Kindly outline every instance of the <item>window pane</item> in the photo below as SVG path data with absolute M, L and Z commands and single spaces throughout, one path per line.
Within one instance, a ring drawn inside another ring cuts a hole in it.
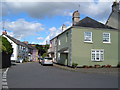
M 103 42 L 110 42 L 110 33 L 103 33 Z
M 92 41 L 92 32 L 84 32 L 84 41 Z
M 92 50 L 91 53 L 91 60 L 98 61 L 104 60 L 104 50 Z

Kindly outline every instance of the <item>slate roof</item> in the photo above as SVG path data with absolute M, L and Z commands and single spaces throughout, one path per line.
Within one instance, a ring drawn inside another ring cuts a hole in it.
M 29 48 L 36 50 L 38 49 L 32 46 L 30 45 L 32 44 L 27 44 Z
M 73 26 L 75 26 L 88 27 L 94 28 L 98 28 L 111 29 L 115 29 L 111 27 L 103 24 L 89 17 L 85 17 L 85 18 L 81 20 L 77 23 Z
M 33 47 L 30 45 L 20 41 L 8 35 L 4 35 L 6 36 L 10 39 L 15 43 L 19 45 L 21 45 L 25 47 L 28 47 L 29 49 L 38 50 L 34 47 Z
M 8 35 L 4 35 L 6 36 L 15 43 L 19 45 L 21 45 L 26 47 L 28 46 L 24 43 Z

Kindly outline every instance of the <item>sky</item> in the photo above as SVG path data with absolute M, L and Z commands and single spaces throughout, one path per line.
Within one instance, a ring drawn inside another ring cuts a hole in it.
M 46 44 L 46 40 L 49 44 L 49 40 L 56 36 L 57 35 L 62 32 L 61 27 L 64 23 L 67 27 L 70 27 L 72 24 L 72 13 L 77 10 L 79 11 L 80 15 L 80 20 L 81 20 L 87 16 L 88 16 L 102 23 L 105 23 L 108 18 L 110 14 L 112 9 L 111 7 L 113 3 L 116 0 L 2 0 L 2 2 L 0 2 L 0 17 L 3 17 L 1 18 L 0 19 L 0 34 L 2 34 L 3 28 L 7 31 L 7 34 L 21 41 L 27 41 L 31 44 Z

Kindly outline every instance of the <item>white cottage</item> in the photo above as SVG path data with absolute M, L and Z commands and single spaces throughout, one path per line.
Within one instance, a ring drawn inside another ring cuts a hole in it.
M 16 62 L 24 62 L 22 61 L 28 58 L 28 47 L 22 42 L 21 42 L 18 40 L 8 35 L 7 36 L 7 32 L 5 30 L 2 34 L 3 37 L 7 38 L 7 40 L 11 43 L 13 50 L 13 54 L 11 56 L 11 61 Z

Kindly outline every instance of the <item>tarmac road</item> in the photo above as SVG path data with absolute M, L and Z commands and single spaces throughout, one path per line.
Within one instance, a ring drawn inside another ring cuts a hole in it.
M 90 73 L 75 72 L 67 70 L 65 70 L 52 66 L 43 66 L 41 65 L 37 62 L 29 62 L 31 63 L 26 63 L 18 64 L 14 66 L 12 66 L 9 70 L 7 74 L 7 79 L 8 87 L 11 88 L 118 88 L 118 76 L 116 75 L 112 76 L 110 75 Z

